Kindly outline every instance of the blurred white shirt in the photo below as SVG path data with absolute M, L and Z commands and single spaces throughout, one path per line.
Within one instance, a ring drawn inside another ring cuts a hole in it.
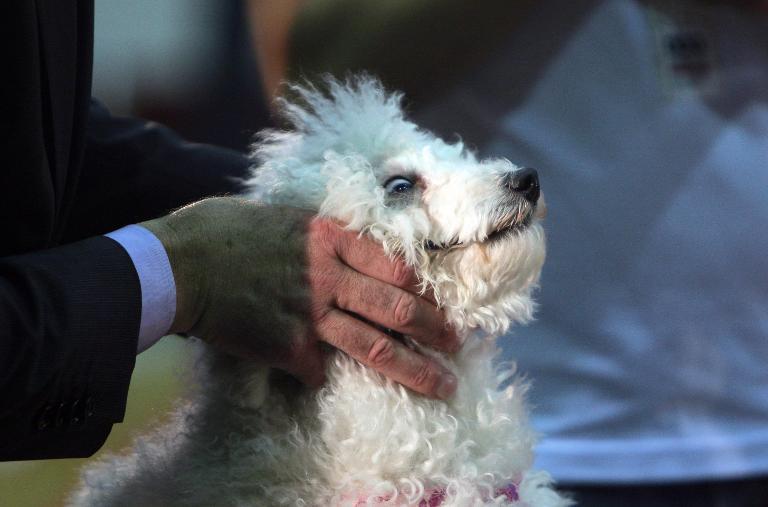
M 548 206 L 548 260 L 544 270 L 537 323 L 514 331 L 505 341 L 506 352 L 532 380 L 533 421 L 542 436 L 536 464 L 563 482 L 645 482 L 735 477 L 768 472 L 768 74 L 768 18 L 720 4 L 669 17 L 640 2 L 625 0 L 568 3 L 544 0 L 487 67 L 467 79 L 422 116 L 427 125 L 472 130 L 482 156 L 505 156 L 517 164 L 538 168 Z

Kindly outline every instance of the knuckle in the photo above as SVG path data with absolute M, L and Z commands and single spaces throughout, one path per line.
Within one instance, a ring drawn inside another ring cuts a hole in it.
M 433 365 L 428 362 L 418 369 L 412 379 L 412 387 L 423 392 L 432 392 L 436 387 L 439 380 L 439 374 Z
M 367 362 L 375 368 L 389 365 L 394 360 L 395 354 L 395 347 L 392 341 L 385 337 L 378 337 L 371 345 L 367 354 Z
M 328 299 L 338 307 L 349 310 L 353 300 L 356 289 L 354 282 L 346 271 L 341 269 L 327 274 L 326 289 Z
M 310 309 L 309 313 L 311 322 L 315 328 L 322 326 L 328 322 L 331 311 L 331 309 L 328 305 L 317 303 L 313 303 L 315 304 L 310 305 Z
M 327 231 L 328 227 L 328 221 L 325 219 L 316 217 L 310 221 L 308 225 L 308 229 L 312 235 L 325 235 Z
M 398 286 L 403 287 L 409 284 L 412 278 L 410 269 L 406 265 L 402 260 L 397 259 L 392 262 L 393 266 L 392 278 L 394 283 Z
M 308 233 L 311 242 L 321 247 L 327 252 L 336 252 L 340 247 L 341 238 L 339 234 L 338 228 L 334 223 L 327 219 L 319 218 L 315 218 L 309 222 L 308 229 Z
M 409 294 L 403 293 L 396 302 L 394 309 L 394 321 L 397 326 L 410 326 L 415 322 L 418 309 L 416 297 Z
M 348 311 L 354 311 L 354 306 L 352 303 L 352 298 L 350 298 L 347 291 L 343 290 L 334 290 L 331 296 L 331 304 L 336 307 L 343 310 Z
M 309 268 L 305 276 L 309 286 L 310 293 L 310 297 L 314 299 L 319 298 L 323 300 L 331 299 L 340 294 L 347 281 L 346 272 L 333 262 L 322 261 L 313 263 Z

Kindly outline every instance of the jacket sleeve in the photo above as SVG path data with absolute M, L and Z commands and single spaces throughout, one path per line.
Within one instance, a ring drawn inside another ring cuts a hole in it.
M 129 382 L 134 364 L 141 313 L 141 297 L 139 279 L 129 256 L 115 241 L 98 235 L 164 214 L 182 205 L 207 196 L 239 192 L 250 165 L 246 156 L 229 150 L 185 142 L 168 129 L 150 122 L 111 116 L 101 105 L 91 104 L 85 153 L 61 241 L 65 246 L 0 259 L 0 460 L 36 459 L 91 456 L 102 445 L 115 422 L 123 420 Z
M 112 116 L 99 102 L 92 101 L 90 111 L 83 165 L 64 240 L 70 241 L 105 233 L 131 223 L 136 223 L 161 216 L 181 206 L 209 196 L 242 192 L 242 182 L 247 176 L 249 161 L 245 155 L 228 149 L 184 141 L 170 129 L 155 123 L 136 119 Z
M 105 236 L 33 253 L 0 259 L 0 460 L 11 460 L 89 456 L 102 445 L 114 423 L 122 421 L 130 378 L 134 364 L 140 314 L 140 286 L 132 262 L 120 245 Z

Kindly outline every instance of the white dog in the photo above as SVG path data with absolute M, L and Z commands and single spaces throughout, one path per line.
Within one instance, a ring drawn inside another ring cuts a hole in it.
M 207 349 L 201 391 L 177 412 L 172 423 L 151 436 L 140 438 L 127 456 L 103 460 L 85 471 L 81 488 L 72 500 L 74 505 L 147 506 L 184 505 L 207 506 L 299 505 L 304 506 L 470 506 L 481 505 L 564 506 L 570 503 L 551 489 L 547 473 L 531 471 L 534 437 L 526 418 L 523 383 L 513 380 L 513 366 L 494 366 L 495 339 L 513 323 L 529 321 L 534 308 L 530 293 L 536 287 L 545 254 L 544 234 L 539 222 L 543 212 L 536 173 L 500 159 L 480 161 L 460 143 L 448 144 L 403 118 L 399 95 L 387 95 L 376 80 L 363 76 L 343 83 L 329 79 L 324 93 L 310 86 L 295 86 L 300 103 L 283 102 L 283 110 L 295 129 L 290 132 L 266 132 L 255 146 L 251 197 L 262 201 L 310 207 L 380 241 L 391 255 L 401 255 L 417 272 L 425 288 L 430 286 L 451 323 L 466 340 L 463 349 L 451 358 L 425 349 L 455 373 L 459 380 L 457 395 L 447 402 L 428 399 L 391 382 L 340 352 L 332 354 L 327 367 L 327 384 L 318 391 L 293 392 L 273 381 L 268 370 Z

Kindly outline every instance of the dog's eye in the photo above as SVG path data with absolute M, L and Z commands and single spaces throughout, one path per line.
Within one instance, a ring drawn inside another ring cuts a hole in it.
M 395 176 L 386 181 L 384 187 L 386 192 L 391 195 L 406 194 L 412 189 L 414 185 L 412 181 L 404 177 L 400 176 Z

